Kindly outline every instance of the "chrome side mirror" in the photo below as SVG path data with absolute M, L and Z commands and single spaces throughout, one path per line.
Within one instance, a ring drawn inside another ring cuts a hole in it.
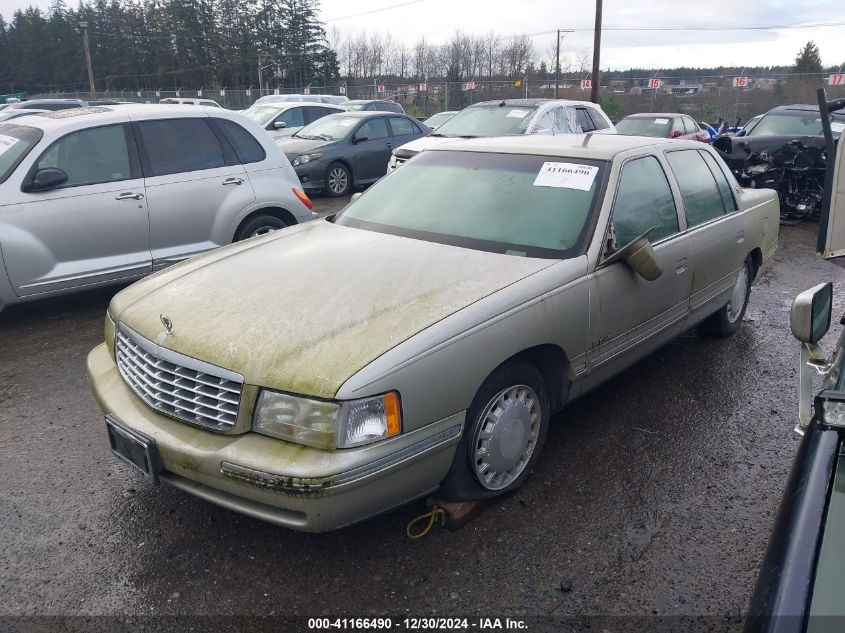
M 827 282 L 809 289 L 799 294 L 793 302 L 790 314 L 790 324 L 793 335 L 802 343 L 799 373 L 799 422 L 795 430 L 801 435 L 808 426 L 812 417 L 813 383 L 812 378 L 814 373 L 827 373 L 830 365 L 817 344 L 830 328 L 832 312 L 832 282 Z
M 636 273 L 648 281 L 653 281 L 659 278 L 663 272 L 657 260 L 652 245 L 644 233 L 622 248 L 616 251 L 602 263 L 608 265 L 624 260 Z
M 275 121 L 273 125 L 274 129 L 278 130 L 286 128 L 286 123 L 283 121 Z

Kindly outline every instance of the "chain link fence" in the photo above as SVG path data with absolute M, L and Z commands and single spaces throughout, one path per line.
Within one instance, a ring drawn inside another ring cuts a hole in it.
M 643 112 L 681 112 L 713 125 L 721 118 L 732 123 L 738 119 L 745 121 L 778 105 L 802 103 L 816 104 L 816 88 L 826 86 L 829 99 L 845 97 L 842 75 L 812 74 L 793 74 L 748 77 L 745 87 L 734 87 L 736 80 L 731 76 L 699 77 L 694 81 L 669 78 L 632 78 L 603 80 L 599 93 L 600 104 L 614 122 L 629 114 Z M 225 108 L 239 110 L 247 108 L 261 96 L 275 94 L 321 94 L 344 95 L 351 99 L 391 99 L 401 103 L 410 115 L 425 117 L 444 110 L 456 110 L 481 101 L 518 98 L 555 98 L 554 79 L 403 82 L 352 82 L 269 89 L 246 88 L 230 89 L 129 90 L 98 92 L 95 98 L 156 104 L 162 98 L 211 98 Z M 558 81 L 557 96 L 562 99 L 589 100 L 590 88 L 584 79 L 565 78 Z M 88 91 L 72 92 L 45 92 L 29 98 L 92 98 Z

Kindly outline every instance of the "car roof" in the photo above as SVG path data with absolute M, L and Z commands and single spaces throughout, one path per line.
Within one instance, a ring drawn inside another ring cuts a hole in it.
M 361 104 L 382 102 L 386 102 L 395 103 L 395 101 L 390 99 L 358 99 L 356 100 L 351 100 L 344 102 L 345 106 L 357 104 Z
M 819 109 L 818 105 L 806 104 L 793 104 L 789 105 L 784 105 L 773 108 L 764 114 L 776 113 L 799 112 L 813 112 L 818 113 Z M 845 108 L 833 111 L 836 114 L 845 114 Z
M 539 155 L 608 160 L 621 153 L 633 149 L 658 146 L 702 149 L 702 143 L 698 141 L 685 141 L 678 139 L 666 139 L 615 134 L 589 134 L 526 135 L 457 140 L 425 151 L 471 151 L 476 152 Z
M 188 104 L 177 109 L 171 105 L 163 104 L 122 104 L 118 106 L 95 106 L 43 112 L 28 116 L 15 125 L 39 128 L 45 132 L 70 127 L 85 127 L 78 125 L 79 121 L 85 119 L 91 119 L 90 125 L 105 125 L 111 123 L 126 122 L 128 118 L 180 118 L 192 113 L 198 116 L 206 116 L 213 111 L 217 115 L 230 112 L 221 108 L 209 108 L 204 106 Z
M 336 113 L 327 116 L 332 117 L 355 118 L 360 119 L 387 115 L 394 116 L 410 116 L 405 114 L 397 112 L 377 111 L 340 111 Z
M 533 107 L 555 103 L 562 105 L 585 105 L 600 108 L 598 104 L 587 101 L 560 99 L 530 98 L 532 99 L 504 99 L 484 101 L 473 104 L 467 107 L 491 107 L 495 106 L 510 107 L 522 106 L 525 107 Z
M 628 115 L 624 119 L 633 118 L 669 118 L 674 117 L 687 116 L 693 118 L 691 115 L 680 113 L 652 112 L 648 112 L 644 113 L 636 113 Z

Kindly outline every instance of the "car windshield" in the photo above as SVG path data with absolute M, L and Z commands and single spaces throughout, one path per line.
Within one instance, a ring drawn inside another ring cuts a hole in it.
M 486 137 L 523 134 L 525 133 L 533 114 L 537 110 L 537 106 L 511 106 L 494 104 L 489 106 L 473 106 L 466 108 L 440 126 L 433 135 L 437 136 L 458 137 Z
M 260 125 L 265 125 L 268 123 L 283 110 L 283 108 L 268 106 L 258 106 L 254 105 L 241 113 Z
M 665 138 L 669 136 L 669 130 L 671 126 L 671 119 L 667 117 L 634 117 L 623 119 L 616 124 L 617 134 Z
M 7 124 L 0 124 L 0 183 L 4 182 L 23 158 L 41 138 L 42 132 L 36 128 Z
M 367 104 L 365 103 L 358 103 L 354 104 L 346 104 L 345 106 L 348 111 L 363 111 L 365 108 Z
M 746 135 L 750 137 L 785 135 L 818 136 L 823 135 L 821 116 L 816 112 L 809 111 L 797 112 L 790 113 L 778 113 L 766 114 Z M 834 138 L 838 138 L 845 127 L 845 117 L 835 115 L 831 124 Z
M 327 140 L 339 140 L 346 137 L 355 125 L 361 119 L 354 117 L 350 117 L 340 114 L 336 115 L 330 115 L 317 120 L 299 130 L 294 136 L 298 138 L 317 138 Z
M 452 113 L 447 113 L 438 113 L 430 117 L 424 121 L 425 125 L 431 128 L 435 128 L 441 125 L 455 115 Z
M 527 155 L 466 152 L 427 151 L 381 180 L 357 200 L 349 205 L 335 219 L 336 224 L 462 247 L 516 256 L 562 259 L 578 255 L 586 238 L 605 170 L 605 162 L 595 160 Z

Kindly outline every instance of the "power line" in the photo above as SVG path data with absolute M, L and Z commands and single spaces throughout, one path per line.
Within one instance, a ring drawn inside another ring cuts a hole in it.
M 323 22 L 332 22 L 347 19 L 369 15 L 404 7 L 407 6 L 423 2 L 426 0 L 410 0 L 410 1 L 398 4 L 353 14 L 327 19 Z
M 732 26 L 728 25 L 722 26 L 683 26 L 661 27 L 603 27 L 602 31 L 637 32 L 680 31 L 747 31 L 795 29 L 818 28 L 845 26 L 845 22 L 827 22 L 823 23 L 772 25 Z M 548 30 L 522 34 L 530 37 L 542 35 L 555 34 L 556 30 Z M 593 32 L 594 27 L 576 27 L 568 30 Z

